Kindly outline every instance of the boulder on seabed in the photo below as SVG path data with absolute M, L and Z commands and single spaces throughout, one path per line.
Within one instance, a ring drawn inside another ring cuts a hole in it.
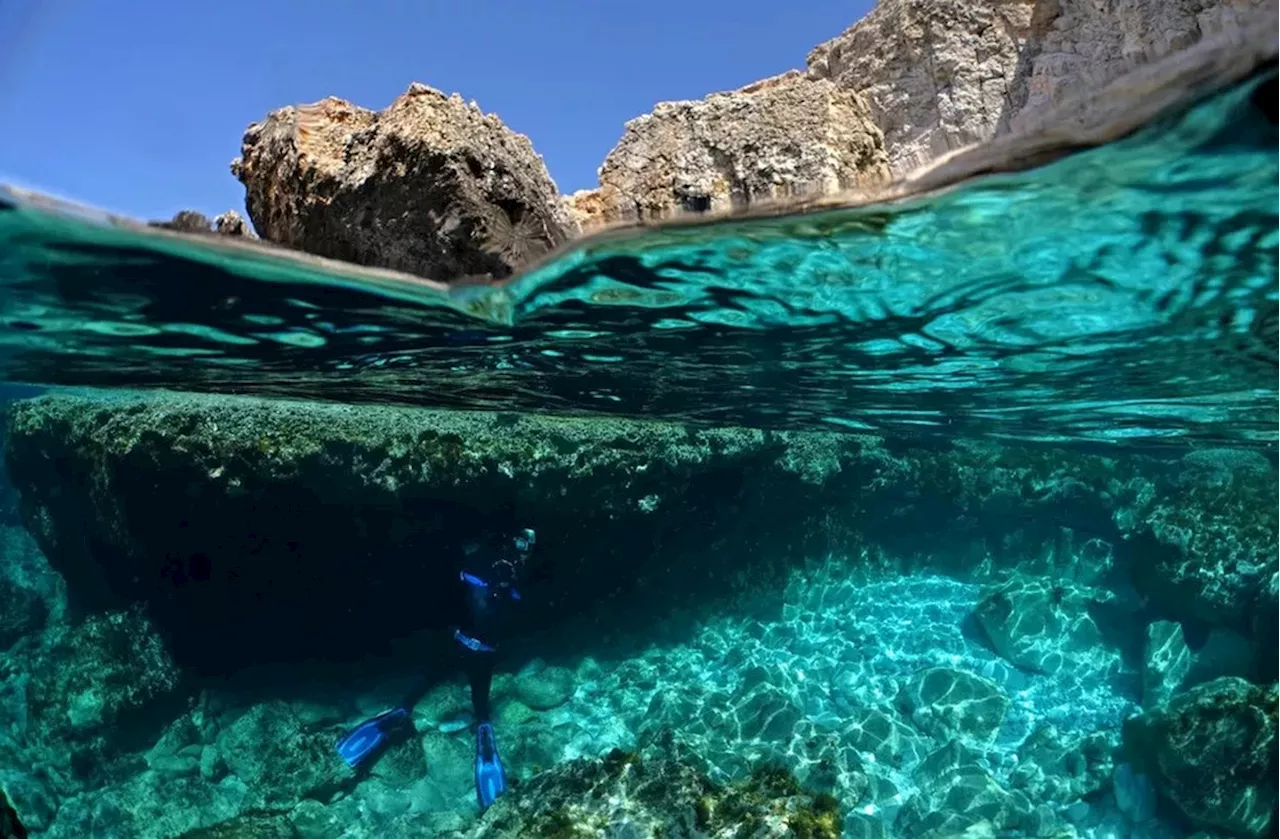
M 1187 645 L 1181 624 L 1170 621 L 1155 621 L 1147 627 L 1142 670 L 1142 706 L 1149 709 L 1163 705 L 1184 683 L 1192 667 L 1193 657 Z
M 1108 600 L 1108 593 L 1059 580 L 1015 574 L 1005 580 L 985 587 L 975 610 L 976 616 L 997 653 L 1013 664 L 1041 673 L 1055 673 L 1065 666 L 1086 666 L 1095 672 L 1119 667 L 1119 655 L 1104 645 L 1104 637 L 1090 613 L 1090 606 Z
M 1262 687 L 1238 678 L 1225 677 L 1192 688 L 1172 699 L 1166 707 L 1125 721 L 1124 746 L 1135 769 L 1152 778 L 1157 791 L 1197 827 L 1219 829 L 1251 837 L 1263 837 L 1274 827 L 1276 815 L 1277 686 Z

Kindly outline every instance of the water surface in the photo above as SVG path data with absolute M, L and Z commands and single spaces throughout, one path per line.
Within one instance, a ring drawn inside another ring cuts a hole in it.
M 11 189 L 0 194 L 0 378 L 22 383 L 164 388 L 360 402 L 646 417 L 770 428 L 843 428 L 899 434 L 979 435 L 1060 442 L 1187 440 L 1244 443 L 1273 442 L 1277 434 L 1277 125 L 1257 103 L 1275 90 L 1273 69 L 1117 141 L 1029 171 L 983 177 L 946 191 L 882 205 L 652 230 L 636 237 L 591 239 L 504 285 L 457 288 L 414 282 L 377 282 L 342 268 L 259 254 L 234 254 L 193 241 L 112 226 L 103 217 L 37 202 Z

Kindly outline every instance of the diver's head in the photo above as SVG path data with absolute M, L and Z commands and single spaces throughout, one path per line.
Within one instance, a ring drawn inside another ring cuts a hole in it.
M 493 582 L 499 586 L 514 586 L 519 580 L 536 541 L 536 532 L 530 528 L 524 528 L 513 535 L 508 534 L 503 540 L 502 544 L 498 546 L 492 568 Z

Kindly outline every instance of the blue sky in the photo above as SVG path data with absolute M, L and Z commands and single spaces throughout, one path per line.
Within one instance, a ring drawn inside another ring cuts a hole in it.
M 145 0 L 3 0 L 0 4 L 0 178 L 140 218 L 165 218 L 186 207 L 210 214 L 243 207 L 243 189 L 227 171 L 245 127 L 276 107 L 337 95 L 366 107 L 383 108 L 414 80 L 472 99 L 533 140 L 562 192 L 595 186 L 597 167 L 620 137 L 624 121 L 650 110 L 657 101 L 696 98 L 803 65 L 808 50 L 865 16 L 873 0 L 813 0 L 792 6 L 773 0 L 649 0 L 643 4 L 593 0 L 364 0 L 226 0 L 216 3 Z

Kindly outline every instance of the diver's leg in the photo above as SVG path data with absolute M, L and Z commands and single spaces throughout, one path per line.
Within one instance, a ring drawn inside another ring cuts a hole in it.
M 465 667 L 469 681 L 473 711 L 477 723 L 488 723 L 491 719 L 490 693 L 494 669 L 493 653 L 466 651 L 465 656 Z
M 464 663 L 470 684 L 473 710 L 476 721 L 476 743 L 475 780 L 478 804 L 482 810 L 488 807 L 505 791 L 506 785 L 505 771 L 497 748 L 496 737 L 491 721 L 490 691 L 494 666 L 494 655 L 490 652 L 468 651 Z

